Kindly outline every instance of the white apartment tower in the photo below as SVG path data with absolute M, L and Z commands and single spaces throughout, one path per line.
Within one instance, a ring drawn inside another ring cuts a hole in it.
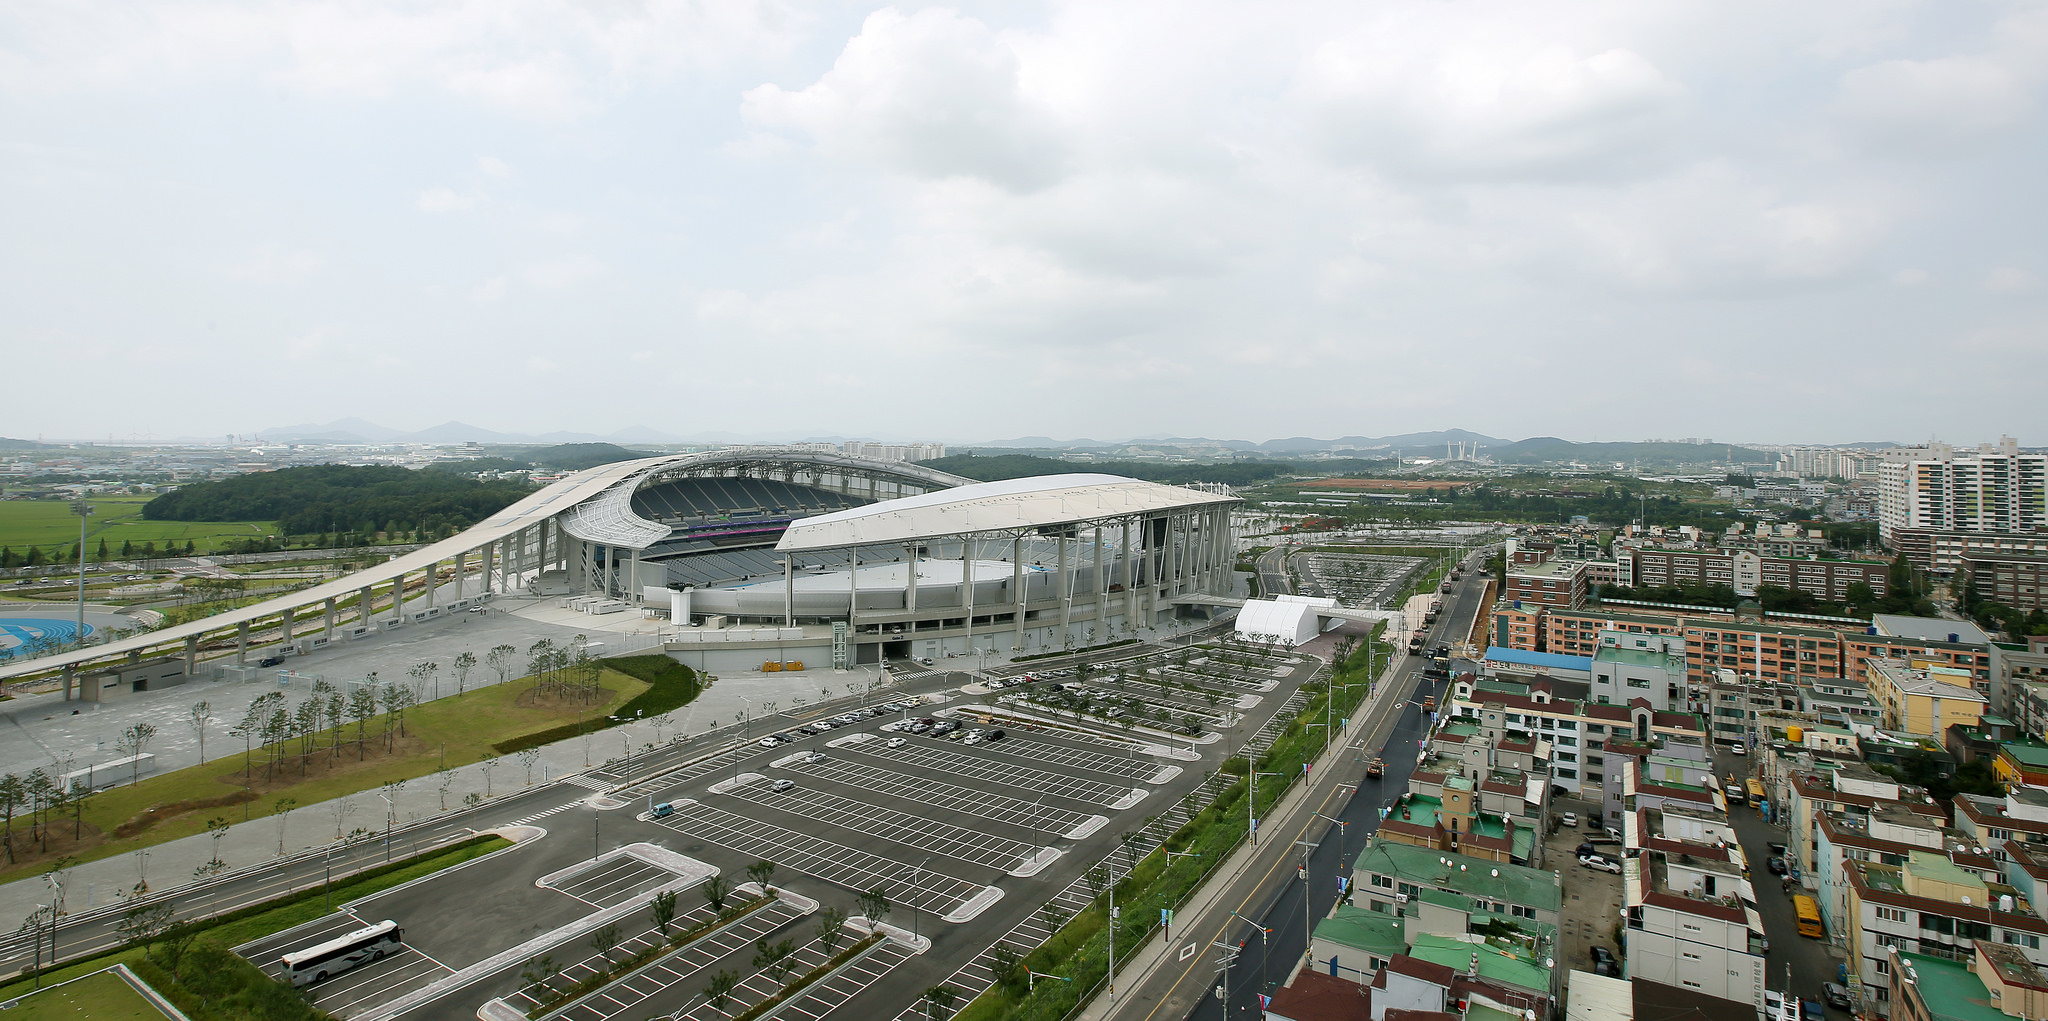
M 1889 545 L 1898 529 L 1986 532 L 2024 532 L 2048 528 L 2048 454 L 2022 453 L 2013 437 L 2003 437 L 1997 445 L 1985 444 L 1973 451 L 1959 451 L 1945 443 L 1888 451 L 1880 468 L 1880 538 Z

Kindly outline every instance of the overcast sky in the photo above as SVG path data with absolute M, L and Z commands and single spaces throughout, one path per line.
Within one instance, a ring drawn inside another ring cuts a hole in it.
M 1765 441 L 2048 439 L 2048 259 L 2043 256 L 2048 8 L 2039 3 L 1899 2 L 1167 2 L 917 5 L 501 0 L 456 4 L 301 0 L 180 3 L 12 0 L 0 10 L 0 436 L 213 436 L 353 416 L 408 430 L 456 419 L 489 429 L 841 435 L 967 441 L 1014 437 L 1377 435 L 1440 428 L 1589 439 L 1697 436 Z

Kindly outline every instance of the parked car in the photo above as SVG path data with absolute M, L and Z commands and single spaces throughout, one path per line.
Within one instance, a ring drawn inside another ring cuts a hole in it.
M 1582 866 L 1616 874 L 1620 874 L 1623 870 L 1622 865 L 1618 862 L 1600 855 L 1581 855 L 1578 860 Z
M 1825 1021 L 1825 1012 L 1821 1002 L 1816 999 L 1802 998 L 1800 1002 L 1801 1017 L 1803 1021 Z
M 1003 729 L 997 728 L 989 731 L 985 739 L 992 742 L 1002 740 L 1006 737 L 1006 733 Z
M 1730 750 L 1732 754 L 1739 757 L 1743 757 L 1747 754 L 1745 745 L 1741 743 L 1737 743 L 1732 746 Z
M 1767 861 L 1767 869 L 1771 874 L 1780 875 L 1785 875 L 1788 870 L 1786 863 L 1782 856 L 1771 856 Z
M 1560 818 L 1562 826 L 1568 828 L 1576 828 L 1579 823 L 1579 816 L 1574 812 L 1564 812 Z
M 1584 841 L 1575 849 L 1575 857 L 1582 857 L 1599 854 L 1598 848 L 1590 841 Z
M 890 738 L 887 743 L 887 747 L 892 748 L 896 748 L 904 746 L 908 741 L 904 738 L 900 737 Z
M 828 757 L 822 752 L 816 751 L 812 751 L 805 756 L 803 761 L 808 764 L 816 764 L 824 761 Z
M 1618 966 L 1618 961 L 1614 954 L 1604 946 L 1595 946 L 1590 949 L 1595 962 Z
M 757 742 L 760 747 L 771 748 L 776 747 L 779 743 L 774 736 L 765 736 Z
M 1823 996 L 1827 1003 L 1838 1008 L 1846 1010 L 1851 1008 L 1853 1003 L 1849 991 L 1846 986 L 1835 982 L 1828 982 L 1823 984 Z
M 772 790 L 778 792 L 786 791 L 791 789 L 796 785 L 793 780 L 786 778 L 781 778 L 774 781 L 771 786 Z
M 653 817 L 658 818 L 665 817 L 673 814 L 674 808 L 673 803 L 662 803 L 655 805 L 651 813 Z

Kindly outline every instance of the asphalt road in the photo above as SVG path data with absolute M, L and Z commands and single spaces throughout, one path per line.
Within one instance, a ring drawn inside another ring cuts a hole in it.
M 1306 839 L 1318 844 L 1309 854 L 1307 892 L 1297 872 L 1302 848 L 1269 844 L 1237 878 L 1227 881 L 1218 903 L 1240 915 L 1260 920 L 1257 927 L 1235 916 L 1216 929 L 1213 918 L 1190 919 L 1192 938 L 1207 940 L 1214 934 L 1229 944 L 1244 940 L 1244 948 L 1228 975 L 1228 1003 L 1214 997 L 1216 950 L 1209 949 L 1185 963 L 1167 962 L 1126 991 L 1112 1016 L 1127 1021 L 1161 1021 L 1168 1018 L 1250 1021 L 1262 1016 L 1256 997 L 1286 981 L 1306 951 L 1307 930 L 1335 907 L 1338 879 L 1378 825 L 1380 807 L 1405 790 L 1429 721 L 1413 703 L 1419 695 L 1442 695 L 1443 682 L 1425 683 L 1420 673 L 1427 659 L 1410 656 L 1385 683 L 1397 686 L 1375 709 L 1356 753 L 1316 780 L 1310 803 L 1314 811 L 1343 820 L 1344 827 L 1311 818 Z M 1451 612 L 1442 615 L 1429 637 L 1435 643 L 1463 639 L 1478 612 L 1483 584 L 1469 577 L 1456 589 Z M 1385 775 L 1377 781 L 1364 778 L 1365 762 L 1376 755 L 1386 760 Z M 1261 830 L 1279 836 L 1294 830 L 1277 824 Z M 1340 794 L 1340 784 L 1358 784 L 1354 793 Z

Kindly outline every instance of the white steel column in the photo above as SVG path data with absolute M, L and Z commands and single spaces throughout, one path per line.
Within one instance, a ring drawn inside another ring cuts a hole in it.
M 328 597 L 325 601 L 325 627 L 324 632 L 325 636 L 330 642 L 333 640 L 336 628 L 337 604 L 337 597 Z
M 1021 559 L 1023 533 L 1019 532 L 1013 536 L 1013 583 L 1015 607 L 1013 651 L 1022 651 L 1024 636 L 1024 624 L 1027 602 L 1025 589 L 1026 581 Z
M 906 611 L 913 614 L 917 611 L 918 553 L 918 544 L 914 542 L 905 546 L 908 556 L 908 571 L 906 587 Z M 915 633 L 915 620 L 910 622 L 911 632 Z
M 1122 609 L 1127 632 L 1132 626 L 1135 616 L 1133 601 L 1135 594 L 1135 564 L 1133 560 L 1133 526 L 1131 517 L 1125 517 L 1120 524 L 1122 544 L 1121 568 L 1120 573 L 1123 591 Z
M 783 561 L 785 589 L 785 627 L 794 627 L 793 574 L 792 559 L 784 556 Z
M 1058 597 L 1060 601 L 1059 636 L 1055 643 L 1057 647 L 1065 647 L 1069 639 L 1072 604 L 1072 581 L 1068 551 L 1069 536 L 1063 532 L 1057 538 L 1057 569 Z
M 972 573 L 972 534 L 962 537 L 962 604 L 964 608 L 965 633 L 968 651 L 973 651 L 973 618 L 974 595 Z
M 1096 638 L 1099 639 L 1107 635 L 1107 618 L 1108 584 L 1103 558 L 1105 541 L 1102 524 L 1099 520 L 1094 523 L 1092 534 L 1093 560 L 1093 571 L 1092 584 L 1095 591 L 1095 600 L 1097 623 Z
M 847 617 L 849 639 L 850 641 L 855 630 L 857 612 L 857 582 L 858 560 L 857 548 L 849 547 L 849 609 Z
M 373 589 L 369 585 L 358 590 L 358 620 L 360 625 L 368 625 L 372 623 Z

